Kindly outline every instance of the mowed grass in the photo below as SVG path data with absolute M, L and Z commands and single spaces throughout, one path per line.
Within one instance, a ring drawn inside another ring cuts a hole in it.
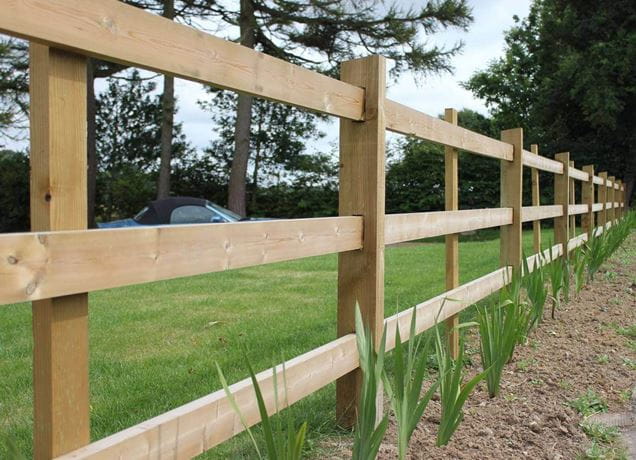
M 242 350 L 244 346 L 254 367 L 262 370 L 283 359 L 290 359 L 334 339 L 336 335 L 337 255 L 329 255 L 232 271 L 90 293 L 90 359 L 91 439 L 96 440 L 179 406 L 221 388 L 214 366 L 215 361 L 219 363 L 230 383 L 248 377 Z M 7 458 L 7 452 L 2 438 L 11 438 L 28 457 L 32 453 L 32 344 L 30 304 L 0 306 L 0 458 Z M 444 244 L 442 239 L 386 248 L 385 303 L 386 317 L 444 291 Z M 490 230 L 462 239 L 460 246 L 460 279 L 464 283 L 495 270 L 499 264 L 498 232 Z M 310 446 L 322 435 L 335 433 L 335 397 L 333 384 L 292 406 L 298 417 L 309 421 Z M 239 436 L 205 454 L 201 458 L 249 458 L 250 448 L 244 436 Z M 532 253 L 532 235 L 527 230 L 523 235 L 526 254 Z M 551 230 L 543 231 L 546 247 L 552 237 Z

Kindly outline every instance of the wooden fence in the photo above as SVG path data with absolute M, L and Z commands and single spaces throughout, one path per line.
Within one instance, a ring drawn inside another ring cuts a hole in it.
M 385 60 L 378 55 L 343 63 L 339 81 L 112 0 L 1 0 L 0 32 L 30 40 L 31 130 L 31 233 L 0 235 L 0 304 L 33 301 L 34 369 L 34 454 L 36 458 L 183 458 L 200 454 L 243 430 L 222 389 L 101 440 L 89 443 L 88 325 L 87 291 L 104 289 L 339 252 L 337 339 L 285 363 L 288 400 L 290 404 L 337 380 L 337 414 L 346 424 L 353 421 L 353 406 L 359 391 L 359 367 L 354 332 L 354 307 L 357 300 L 377 342 L 384 324 L 388 326 L 388 349 L 393 344 L 397 325 L 404 340 L 408 338 L 411 310 L 384 319 L 384 247 L 389 244 L 446 234 L 447 292 L 417 305 L 417 333 L 432 327 L 442 304 L 441 318 L 454 325 L 459 311 L 502 288 L 512 268 L 519 267 L 522 259 L 522 222 L 534 222 L 534 250 L 541 250 L 540 220 L 554 218 L 556 245 L 543 253 L 548 261 L 580 245 L 595 228 L 604 229 L 623 214 L 625 198 L 622 184 L 602 171 L 597 177 L 592 166 L 576 169 L 566 153 L 557 154 L 555 160 L 539 156 L 536 145 L 526 152 L 521 128 L 504 131 L 499 141 L 457 126 L 457 113 L 449 108 L 444 121 L 385 98 Z M 93 57 L 135 66 L 312 110 L 340 118 L 340 160 L 339 217 L 219 224 L 99 230 L 86 230 L 86 57 Z M 445 145 L 446 211 L 385 215 L 385 134 L 388 130 Z M 501 163 L 501 208 L 458 210 L 458 149 L 495 159 Z M 472 282 L 458 285 L 458 233 L 491 227 L 501 227 L 501 268 Z M 252 386 L 248 379 L 230 387 L 249 425 L 260 421 Z M 554 205 L 540 205 L 538 171 L 555 175 Z M 283 372 L 277 367 L 257 374 L 270 412 L 274 410 L 273 375 Z M 522 207 L 522 167 L 532 169 L 532 206 Z M 581 215 L 585 234 L 572 236 L 574 216 Z M 575 203 L 574 180 L 582 182 L 581 202 Z M 531 268 L 539 261 L 536 255 L 529 258 Z M 451 346 L 456 350 L 456 337 L 451 333 Z

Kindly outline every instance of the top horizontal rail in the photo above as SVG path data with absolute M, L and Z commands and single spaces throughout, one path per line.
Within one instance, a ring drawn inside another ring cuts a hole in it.
M 362 216 L 280 220 L 233 223 L 73 231 L 5 234 L 0 236 L 0 304 L 28 301 L 155 281 L 170 279 L 357 249 L 362 248 Z
M 588 173 L 578 169 L 571 167 L 568 168 L 569 173 L 569 177 L 581 181 L 585 181 L 585 182 L 589 181 L 589 175 Z
M 598 176 L 593 176 L 593 183 L 597 185 L 604 185 L 604 179 Z
M 449 123 L 394 101 L 387 99 L 385 103 L 385 117 L 387 129 L 394 132 L 412 136 L 478 154 L 483 156 L 512 161 L 513 157 L 513 146 L 509 144 Z
M 532 167 L 533 168 L 548 172 L 551 172 L 557 174 L 563 174 L 563 165 L 562 163 L 546 157 L 541 156 L 525 150 L 523 150 L 522 158 L 524 166 Z
M 3 0 L 0 18 L 0 32 L 85 55 L 118 63 L 135 66 L 226 89 L 234 90 L 332 115 L 354 120 L 363 120 L 364 90 L 360 88 L 209 34 L 114 0 Z

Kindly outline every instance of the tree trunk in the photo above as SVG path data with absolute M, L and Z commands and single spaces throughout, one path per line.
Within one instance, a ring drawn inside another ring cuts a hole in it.
M 96 228 L 95 212 L 96 200 L 96 185 L 97 165 L 96 142 L 96 103 L 94 86 L 96 61 L 89 58 L 87 68 L 87 194 L 87 218 L 88 228 Z
M 164 86 L 162 98 L 162 115 L 161 134 L 160 157 L 160 165 L 157 192 L 157 198 L 160 199 L 169 196 L 170 190 L 171 163 L 172 155 L 172 141 L 174 118 L 174 77 L 165 75 L 164 78 Z M 163 16 L 171 20 L 174 19 L 174 0 L 165 0 L 164 5 L 164 12 Z
M 250 133 L 253 97 L 249 95 L 239 94 L 237 106 L 237 113 L 235 125 L 235 150 L 231 168 L 230 178 L 228 188 L 228 208 L 244 217 L 246 213 L 246 177 L 250 146 Z M 240 4 L 241 8 L 239 22 L 241 37 L 240 44 L 253 49 L 255 45 L 255 24 L 254 7 L 251 0 L 241 0 Z

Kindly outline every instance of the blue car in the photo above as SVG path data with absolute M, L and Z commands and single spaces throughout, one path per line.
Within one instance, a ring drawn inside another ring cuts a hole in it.
M 132 218 L 117 220 L 98 224 L 98 228 L 112 228 L 161 225 L 182 224 L 221 223 L 237 222 L 243 219 L 237 214 L 218 205 L 204 199 L 188 197 L 171 197 L 151 202 L 136 215 Z

